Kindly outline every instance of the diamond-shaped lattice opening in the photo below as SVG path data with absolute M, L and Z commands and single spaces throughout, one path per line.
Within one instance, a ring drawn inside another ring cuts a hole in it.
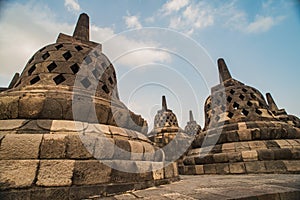
M 95 57 L 99 57 L 100 56 L 97 51 L 94 51 L 94 53 Z
M 221 108 L 221 109 L 224 113 L 226 109 L 226 106 L 222 105 Z
M 107 86 L 105 84 L 104 86 L 103 84 L 102 89 L 107 95 L 109 92 L 109 90 Z
M 229 104 L 232 100 L 232 97 L 228 96 L 227 98 L 227 102 L 229 102 Z
M 43 60 L 45 60 L 50 57 L 50 55 L 47 51 L 46 53 L 42 55 Z
M 90 56 L 86 56 L 84 59 L 86 63 L 86 64 L 90 64 L 92 62 L 92 58 L 91 60 Z
M 232 95 L 236 92 L 232 89 L 231 88 L 230 92 Z
M 35 71 L 36 67 L 34 64 L 28 71 L 28 74 L 29 76 L 32 75 L 33 72 Z
M 246 93 L 248 90 L 244 88 L 241 90 Z
M 114 79 L 116 79 L 116 73 L 114 71 L 113 74 Z
M 247 104 L 248 106 L 252 106 L 254 104 L 252 102 L 248 101 Z
M 110 76 L 108 79 L 111 85 L 112 83 L 113 85 L 113 80 Z
M 245 96 L 241 94 L 240 93 L 239 98 L 242 100 L 244 100 Z
M 256 109 L 255 112 L 259 115 L 263 114 L 261 113 L 263 112 L 258 109 Z
M 75 50 L 80 51 L 84 49 L 79 45 L 78 45 L 74 47 L 77 49 Z
M 207 109 L 210 109 L 211 105 L 209 104 L 207 104 Z
M 240 105 L 238 103 L 234 102 L 233 104 L 233 108 L 236 109 L 238 109 Z
M 47 66 L 48 71 L 51 72 L 56 68 L 57 68 L 57 66 L 55 62 L 53 62 Z
M 31 86 L 32 85 L 38 82 L 39 80 L 40 82 L 40 77 L 38 76 L 34 77 L 30 82 Z
M 61 74 L 60 74 L 54 78 L 53 79 L 56 84 L 57 85 L 58 85 L 65 81 L 66 80 L 64 76 Z
M 219 115 L 218 117 L 217 115 L 215 118 L 216 121 L 219 121 L 220 119 Z
M 243 115 L 248 116 L 249 113 L 250 112 L 245 109 L 243 109 L 242 112 Z
M 100 74 L 100 73 L 97 69 L 94 69 L 92 72 L 94 76 L 98 81 Z
M 84 78 L 81 82 L 82 85 L 86 88 L 88 88 L 91 84 L 91 83 L 88 78 Z
M 71 71 L 72 69 L 73 74 L 77 74 L 80 68 L 76 62 L 75 64 L 74 64 L 71 66 L 70 67 Z
M 58 50 L 62 48 L 63 46 L 63 44 L 60 44 L 54 47 Z
M 231 119 L 232 118 L 234 114 L 232 112 L 228 112 L 227 116 Z
M 72 56 L 72 54 L 68 51 L 64 53 L 63 56 L 64 57 L 66 61 L 70 59 Z
M 255 93 L 250 93 L 250 95 L 252 99 L 256 99 L 257 97 L 253 94 Z

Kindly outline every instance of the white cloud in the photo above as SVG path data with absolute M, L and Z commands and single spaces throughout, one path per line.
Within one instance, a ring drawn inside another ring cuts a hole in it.
M 125 16 L 123 17 L 125 21 L 127 28 L 142 28 L 142 26 L 140 22 L 139 23 L 139 19 L 138 16 L 134 16 L 135 15 L 131 16 Z
M 258 33 L 265 32 L 269 30 L 274 26 L 283 20 L 285 18 L 282 16 L 274 18 L 269 16 L 266 17 L 262 16 L 257 16 L 255 20 L 256 21 L 251 22 L 245 29 L 247 33 Z
M 77 0 L 65 0 L 64 4 L 65 6 L 68 10 L 69 11 L 80 11 L 80 6 Z
M 163 5 L 161 11 L 164 15 L 168 15 L 172 13 L 172 12 L 176 12 L 180 10 L 182 8 L 183 8 L 189 4 L 189 0 L 171 0 L 169 1 Z

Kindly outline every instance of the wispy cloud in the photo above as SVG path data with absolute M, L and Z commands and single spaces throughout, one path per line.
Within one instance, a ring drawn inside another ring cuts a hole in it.
M 257 33 L 266 32 L 268 31 L 274 26 L 281 22 L 285 18 L 284 16 L 274 17 L 266 16 L 268 17 L 262 16 L 257 16 L 255 20 L 248 25 L 245 30 L 248 33 Z
M 183 8 L 187 5 L 189 4 L 189 0 L 171 0 L 169 1 L 162 6 L 161 11 L 163 14 L 164 15 L 168 15 L 172 13 L 172 12 L 176 12 Z
M 73 11 L 77 12 L 81 10 L 79 9 L 81 9 L 79 4 L 77 0 L 65 0 L 64 3 L 65 7 L 69 10 L 67 11 L 75 12 Z
M 139 17 L 134 15 L 130 15 L 128 12 L 128 16 L 125 16 L 123 17 L 125 21 L 125 23 L 128 29 L 129 28 L 142 28 L 142 26 L 139 20 Z

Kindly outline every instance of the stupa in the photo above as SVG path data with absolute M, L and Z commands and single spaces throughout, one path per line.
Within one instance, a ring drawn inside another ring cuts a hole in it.
M 219 59 L 218 64 L 220 79 L 220 84 L 211 89 L 211 94 L 207 99 L 205 103 L 205 126 L 202 132 L 198 134 L 192 144 L 192 147 L 184 158 L 184 167 L 179 171 L 184 174 L 233 174 L 256 173 L 300 173 L 300 130 L 297 123 L 297 117 L 289 117 L 284 110 L 279 110 L 268 93 L 267 98 L 269 103 L 268 105 L 262 94 L 256 89 L 246 85 L 232 78 L 228 69 L 223 59 Z
M 194 119 L 192 111 L 190 109 L 189 114 L 189 121 L 187 123 L 187 125 L 186 125 L 184 130 L 187 134 L 192 135 L 196 135 L 200 133 L 201 131 L 201 126 L 198 124 L 197 123 Z
M 89 40 L 89 18 L 87 14 L 81 14 L 72 37 L 61 33 L 57 39 L 56 43 L 45 46 L 36 52 L 26 65 L 21 75 L 16 75 L 8 88 L 1 88 L 0 97 L 0 199 L 83 199 L 93 195 L 102 195 L 143 188 L 178 180 L 177 165 L 170 162 L 166 166 L 164 160 L 164 152 L 154 145 L 145 135 L 147 131 L 147 122 L 139 115 L 134 114 L 120 100 L 118 95 L 116 74 L 113 65 L 102 52 L 101 45 Z

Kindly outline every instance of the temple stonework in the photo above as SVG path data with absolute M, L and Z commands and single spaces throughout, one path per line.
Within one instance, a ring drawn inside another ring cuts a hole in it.
M 179 180 L 179 173 L 189 175 L 212 174 L 288 173 L 300 173 L 300 121 L 298 117 L 289 114 L 283 109 L 279 109 L 269 93 L 264 97 L 258 90 L 232 78 L 223 58 L 218 60 L 220 84 L 211 89 L 211 95 L 207 98 L 204 106 L 205 122 L 203 129 L 194 119 L 192 111 L 189 112 L 190 118 L 184 129 L 180 128 L 175 114 L 167 106 L 166 96 L 162 96 L 162 108 L 158 110 L 154 120 L 154 128 L 148 133 L 147 121 L 127 108 L 119 98 L 115 68 L 110 61 L 102 52 L 102 45 L 90 40 L 89 16 L 81 13 L 72 36 L 60 33 L 55 43 L 46 46 L 37 51 L 29 60 L 21 74 L 16 74 L 7 88 L 0 88 L 0 199 L 87 199 L 97 195 L 101 197 L 122 192 L 146 188 Z
M 81 14 L 77 23 L 73 36 L 59 34 L 56 43 L 45 46 L 36 52 L 29 60 L 20 76 L 16 75 L 8 88 L 2 90 L 0 94 L 0 188 L 1 192 L 0 199 L 15 199 L 20 196 L 24 199 L 81 199 L 96 195 L 117 193 L 129 190 L 139 189 L 178 180 L 178 172 L 176 163 L 169 162 L 165 165 L 164 152 L 154 145 L 145 135 L 148 129 L 147 122 L 140 116 L 132 112 L 119 100 L 116 75 L 114 68 L 109 59 L 101 52 L 101 44 L 89 41 L 89 17 L 85 14 Z
M 184 167 L 180 168 L 180 172 L 184 174 L 232 174 L 255 173 L 300 173 L 300 137 L 299 120 L 296 116 L 288 115 L 283 109 L 279 110 L 270 95 L 271 94 L 267 94 L 268 104 L 265 100 L 262 94 L 256 89 L 246 85 L 232 78 L 228 69 L 223 59 L 219 59 L 218 63 L 220 79 L 220 84 L 211 89 L 211 94 L 207 99 L 205 103 L 205 126 L 202 132 L 198 134 L 193 142 L 192 147 L 184 158 Z

